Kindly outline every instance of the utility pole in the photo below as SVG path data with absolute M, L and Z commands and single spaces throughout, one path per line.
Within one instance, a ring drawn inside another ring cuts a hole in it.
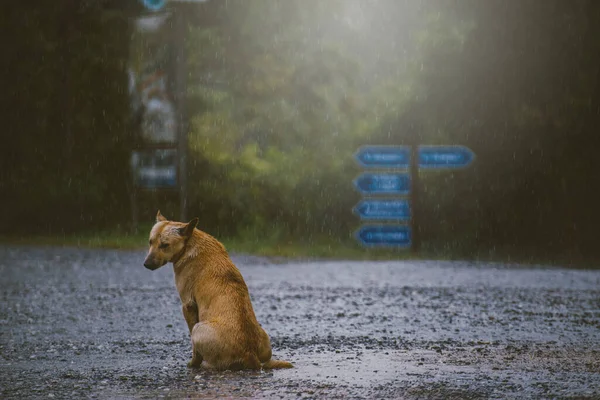
M 187 179 L 188 141 L 188 126 L 187 99 L 187 59 L 186 49 L 187 21 L 185 13 L 186 4 L 175 4 L 172 29 L 173 33 L 172 40 L 175 68 L 175 86 L 174 91 L 177 114 L 178 148 L 178 158 L 179 162 L 178 169 L 179 186 L 180 204 L 180 221 L 187 221 L 187 205 L 188 192 Z

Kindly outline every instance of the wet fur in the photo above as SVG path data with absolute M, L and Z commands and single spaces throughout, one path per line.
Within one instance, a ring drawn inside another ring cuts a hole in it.
M 221 370 L 291 368 L 292 363 L 271 359 L 271 347 L 269 337 L 257 320 L 251 302 L 247 286 L 241 274 L 229 257 L 224 247 L 217 239 L 195 228 L 198 218 L 186 223 L 167 221 L 158 211 L 156 222 L 150 233 L 150 248 L 144 264 L 149 269 L 153 270 L 173 261 L 176 285 L 182 304 L 182 311 L 190 332 L 192 344 L 192 358 L 187 366 L 211 368 Z

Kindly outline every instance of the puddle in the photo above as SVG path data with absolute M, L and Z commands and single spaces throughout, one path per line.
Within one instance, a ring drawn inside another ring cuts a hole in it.
M 443 363 L 439 354 L 434 351 L 418 350 L 393 350 L 387 351 L 359 350 L 355 351 L 310 353 L 305 357 L 291 356 L 287 359 L 294 359 L 295 369 L 277 371 L 277 378 L 309 380 L 325 383 L 367 386 L 383 384 L 400 379 L 410 380 L 415 376 L 432 376 L 445 372 L 462 374 L 475 372 L 474 367 L 466 366 L 447 365 Z

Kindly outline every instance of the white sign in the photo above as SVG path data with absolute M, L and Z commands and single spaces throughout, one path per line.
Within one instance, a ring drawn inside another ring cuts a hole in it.
M 177 186 L 177 151 L 174 149 L 149 149 L 143 150 L 133 151 L 131 157 L 131 167 L 133 174 L 135 186 L 149 189 L 162 188 L 173 188 Z

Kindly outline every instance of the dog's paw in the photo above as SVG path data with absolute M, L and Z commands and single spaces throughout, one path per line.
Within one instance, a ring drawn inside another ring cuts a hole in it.
M 193 358 L 187 363 L 187 367 L 190 368 L 200 368 L 202 364 L 202 359 Z

